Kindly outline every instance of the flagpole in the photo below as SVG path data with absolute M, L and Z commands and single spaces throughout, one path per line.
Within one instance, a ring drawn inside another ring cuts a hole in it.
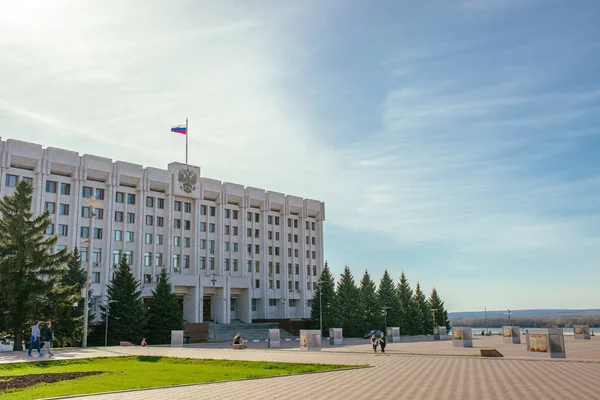
M 188 118 L 186 118 L 186 167 L 188 164 L 188 138 L 189 134 L 188 125 Z

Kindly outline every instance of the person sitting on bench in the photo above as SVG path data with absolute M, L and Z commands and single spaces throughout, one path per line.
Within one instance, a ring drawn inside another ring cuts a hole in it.
M 242 338 L 240 334 L 241 333 L 237 333 L 233 340 L 233 345 L 241 345 L 245 348 L 249 347 L 245 344 L 245 342 Z

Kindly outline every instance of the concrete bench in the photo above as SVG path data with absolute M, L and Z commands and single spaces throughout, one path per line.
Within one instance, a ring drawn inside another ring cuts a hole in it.
M 129 346 L 134 346 L 134 344 L 130 342 L 124 341 L 122 342 L 120 342 L 120 346 L 124 346 L 122 347 Z
M 255 343 L 259 343 L 260 340 L 258 339 L 253 339 L 252 342 Z
M 295 341 L 298 342 L 300 341 L 300 338 L 295 338 Z
M 285 341 L 287 342 L 291 342 L 291 339 L 290 338 L 286 338 Z
M 503 356 L 500 352 L 495 349 L 480 349 L 480 353 L 482 357 L 503 357 Z
M 242 350 L 246 348 L 247 347 L 243 344 L 232 344 L 232 349 L 235 350 Z

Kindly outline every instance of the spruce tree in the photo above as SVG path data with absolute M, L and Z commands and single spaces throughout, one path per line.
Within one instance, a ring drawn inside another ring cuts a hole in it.
M 54 253 L 57 240 L 57 236 L 45 236 L 46 230 L 52 222 L 48 212 L 44 212 L 34 218 L 32 211 L 32 186 L 24 181 L 20 181 L 15 188 L 14 194 L 0 199 L 0 302 L 3 306 L 5 324 L 9 332 L 15 336 L 14 351 L 22 351 L 23 332 L 27 330 L 26 324 L 40 318 L 35 313 L 41 306 L 44 296 L 50 293 L 63 276 L 69 256 L 66 248 Z
M 398 296 L 401 306 L 401 325 L 405 327 L 405 332 L 411 335 L 418 334 L 422 327 L 422 323 L 420 310 L 416 306 L 413 301 L 413 292 L 404 272 L 402 272 L 400 280 L 397 287 Z
M 127 257 L 124 254 L 119 263 L 115 268 L 113 280 L 107 287 L 108 299 L 108 344 L 115 345 L 122 341 L 128 341 L 134 343 L 139 343 L 143 337 L 145 325 L 145 313 L 143 301 L 139 287 L 139 283 L 132 274 L 130 266 L 127 261 Z M 107 306 L 102 306 L 102 316 L 104 324 L 106 323 L 107 311 Z
M 361 334 L 369 330 L 376 329 L 379 327 L 380 313 L 380 309 L 378 301 L 376 286 L 367 270 L 365 270 L 358 289 L 359 307 L 358 307 L 362 322 L 361 325 Z
M 329 328 L 334 328 L 339 327 L 339 323 L 335 289 L 334 279 L 330 271 L 326 262 L 319 279 L 320 283 L 314 293 L 311 304 L 311 316 L 313 328 L 319 328 L 320 322 L 320 301 L 323 309 L 322 316 L 323 331 L 321 333 L 323 337 L 327 337 L 329 334 Z M 322 298 L 319 297 L 322 292 Z
M 338 307 L 337 312 L 340 318 L 340 323 L 345 337 L 356 337 L 362 335 L 362 323 L 358 308 L 358 290 L 355 285 L 354 278 L 348 266 L 346 266 L 343 273 L 340 278 L 337 288 L 337 301 Z
M 387 323 L 387 326 L 401 326 L 401 332 L 405 331 L 406 327 L 401 325 L 401 305 L 399 301 L 394 283 L 386 268 L 380 282 L 377 295 L 378 297 L 378 302 L 381 308 L 379 311 L 379 322 L 382 329 Z M 388 316 L 383 316 L 385 312 Z
M 414 293 L 413 297 L 413 301 L 417 307 L 420 311 L 422 323 L 421 329 L 419 334 L 423 334 L 428 335 L 433 334 L 433 325 L 432 316 L 425 296 L 420 287 L 420 283 L 417 283 Z
M 154 289 L 152 293 L 152 297 L 148 303 L 146 330 L 146 339 L 149 344 L 163 344 L 170 343 L 171 337 L 171 330 L 179 330 L 183 329 L 183 315 L 171 286 L 168 280 L 166 269 L 163 268 Z
M 447 312 L 444 307 L 444 303 L 439 296 L 436 289 L 434 287 L 428 301 L 429 306 L 430 310 L 435 310 L 435 319 L 433 323 L 434 326 L 445 326 L 449 330 L 451 327 L 448 318 Z

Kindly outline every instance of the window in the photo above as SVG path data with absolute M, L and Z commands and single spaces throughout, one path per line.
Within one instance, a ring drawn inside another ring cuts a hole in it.
M 275 216 L 275 225 L 278 226 L 280 225 L 280 218 L 279 216 Z
M 288 218 L 287 223 L 288 227 L 291 227 L 292 225 L 292 219 L 290 218 Z
M 93 272 L 92 275 L 92 283 L 99 283 L 100 281 L 100 272 Z
M 305 240 L 305 244 L 309 245 L 307 244 L 311 243 L 308 241 L 310 240 L 308 235 L 307 237 L 306 235 Z
M 280 280 L 276 280 L 276 289 L 280 289 Z
M 294 236 L 294 243 L 298 243 L 298 236 L 296 233 Z
M 267 223 L 270 225 L 272 225 L 272 221 L 273 219 L 271 215 L 268 215 L 267 219 Z
M 277 305 L 277 300 L 275 299 L 269 299 L 269 306 L 272 307 L 276 307 Z M 271 285 L 270 285 L 271 287 L 273 286 Z M 272 282 L 271 280 L 270 282 Z
M 121 254 L 120 250 L 113 250 L 113 264 L 115 265 L 119 263 L 121 258 Z
M 226 251 L 230 251 L 230 242 L 224 242 L 224 250 Z
M 133 213 L 129 213 L 129 211 L 126 215 L 127 221 L 127 223 L 132 224 L 136 223 L 135 222 L 135 214 Z
M 268 240 L 272 240 L 273 234 L 273 232 L 272 231 L 268 231 Z
M 207 215 L 207 206 L 205 205 L 201 205 L 200 208 L 200 214 L 203 215 Z
M 184 237 L 184 247 L 186 248 L 190 248 L 191 244 L 191 240 L 190 237 Z
M 179 219 L 175 219 L 174 222 L 173 228 L 176 229 L 181 229 L 181 220 Z
M 255 288 L 258 288 L 256 289 L 260 288 L 260 281 L 259 279 L 255 279 Z
M 183 258 L 183 268 L 185 269 L 189 269 L 190 267 L 190 256 L 188 255 L 184 255 Z
M 155 258 L 155 262 L 157 267 L 162 267 L 163 265 L 163 254 L 161 253 L 156 253 Z
M 288 234 L 288 242 L 291 242 L 292 235 L 289 233 Z
M 91 198 L 92 196 L 92 189 L 91 187 L 83 186 L 82 191 L 82 197 L 85 198 Z
M 310 225 L 309 221 L 306 221 L 305 225 L 306 223 L 306 230 L 309 230 L 310 226 Z
M 260 214 L 256 213 L 255 214 L 254 218 L 256 223 L 259 223 L 260 221 Z
M 114 233 L 114 240 L 119 242 L 123 240 L 123 231 L 119 230 L 115 230 Z
M 255 271 L 256 273 L 260 273 L 260 263 L 259 261 L 255 261 Z
M 252 237 L 252 230 L 251 228 L 247 228 L 247 237 Z
M 136 195 L 134 194 L 127 194 L 127 204 L 131 205 L 135 205 L 136 197 Z
M 233 244 L 233 252 L 238 252 L 238 243 L 236 242 L 231 243 Z
M 252 214 L 251 212 L 247 212 L 247 220 L 248 222 L 252 222 Z
M 316 229 L 316 224 L 317 223 L 313 222 L 311 224 L 311 230 L 315 231 L 314 230 Z
M 55 203 L 53 202 L 45 202 L 45 211 L 47 211 L 51 214 L 55 214 Z
M 200 242 L 200 249 L 206 249 L 206 241 L 205 239 L 201 239 Z
M 272 246 L 268 246 L 268 255 L 273 255 L 273 248 Z
M 61 183 L 60 188 L 60 194 L 63 195 L 70 195 L 70 191 L 71 185 L 67 183 Z
M 295 275 L 299 275 L 299 264 L 295 264 Z
M 298 258 L 299 256 L 299 251 L 298 249 L 294 249 L 294 257 Z
M 206 257 L 202 256 L 200 258 L 200 269 L 204 270 L 205 268 L 206 270 Z
M 164 209 L 164 199 L 160 198 L 157 198 L 156 201 L 157 209 Z
M 298 220 L 296 219 L 294 219 L 294 228 L 298 228 Z
M 26 177 L 25 176 L 21 177 L 22 180 L 32 186 L 33 186 L 33 178 L 29 177 Z
M 238 211 L 236 210 L 232 210 L 232 215 L 234 220 L 237 220 L 238 218 Z
M 312 258 L 313 260 L 316 259 L 316 251 L 312 251 Z
M 100 264 L 102 261 L 102 249 L 100 248 L 93 248 L 93 262 L 96 264 Z M 94 266 L 98 266 L 100 265 L 96 265 Z
M 7 173 L 5 181 L 5 185 L 9 187 L 16 187 L 16 186 L 18 182 L 18 176 L 14 175 L 8 175 Z
M 224 217 L 225 219 L 229 219 L 230 217 L 230 210 L 228 209 L 224 209 Z
M 215 259 L 214 257 L 210 257 L 209 263 L 210 269 L 210 270 L 214 270 L 215 268 Z
M 252 246 L 253 245 L 249 244 L 247 246 L 247 251 L 249 255 L 252 254 Z
M 280 249 L 279 247 L 275 247 L 275 256 L 279 256 L 280 254 Z
M 275 272 L 276 274 L 280 274 L 280 264 L 281 263 L 277 262 L 275 264 Z
M 173 243 L 174 247 L 180 247 L 180 243 L 181 239 L 179 236 L 174 236 L 173 239 Z
M 273 262 L 268 262 L 268 271 L 271 276 L 273 273 Z
M 69 215 L 69 204 L 65 204 L 61 203 L 59 206 L 59 214 L 62 215 Z
M 260 254 L 260 247 L 259 245 L 255 245 L 255 254 Z
M 83 225 L 80 229 L 80 237 L 83 238 L 89 238 L 89 227 L 83 227 Z
M 115 197 L 115 201 L 118 203 L 124 203 L 125 194 L 122 192 L 116 192 Z
M 156 244 L 159 245 L 163 245 L 163 235 L 161 234 L 157 234 L 156 237 Z
M 292 275 L 292 264 L 290 263 L 288 263 L 288 275 Z
M 190 230 L 191 226 L 191 221 L 189 220 L 184 220 L 184 230 Z
M 292 257 L 292 249 L 290 248 L 288 248 L 288 257 Z
M 306 258 L 310 258 L 310 251 L 308 250 L 306 250 Z
M 215 233 L 215 229 L 216 227 L 214 223 L 209 223 L 209 232 L 211 233 Z
M 238 271 L 238 259 L 233 259 L 233 271 L 236 272 Z
M 317 275 L 317 269 L 316 265 L 313 265 L 313 270 L 311 271 L 313 271 L 312 275 L 315 276 Z
M 215 240 L 210 240 L 209 243 L 209 250 L 214 251 L 215 247 Z
M 233 235 L 236 236 L 238 235 L 238 228 L 239 227 L 235 226 L 233 228 Z
M 216 207 L 212 206 L 210 206 L 209 209 L 209 216 L 213 217 L 216 216 Z
M 57 182 L 53 181 L 46 181 L 46 192 L 49 193 L 56 193 L 57 191 Z
M 95 219 L 99 220 L 103 220 L 104 210 L 101 208 L 95 208 L 94 211 L 95 215 Z
M 146 207 L 151 208 L 155 207 L 154 206 L 154 198 L 149 196 L 147 196 L 146 199 Z
M 181 201 L 175 201 L 174 204 L 174 210 L 177 211 L 181 211 L 181 205 L 182 205 Z
M 258 303 L 259 299 L 257 299 L 253 298 L 252 301 L 252 311 L 257 311 L 258 305 Z
M 157 216 L 156 219 L 156 226 L 159 227 L 163 227 L 164 225 L 164 217 Z
M 297 281 L 295 281 L 294 284 L 296 290 L 299 290 L 299 282 Z
M 290 307 L 296 307 L 297 305 L 297 300 L 295 299 L 290 299 L 288 300 L 289 306 Z
M 312 245 L 316 245 L 316 238 L 314 237 L 310 238 L 312 239 Z
M 151 233 L 146 233 L 145 236 L 145 244 L 152 244 L 152 237 L 153 237 Z
M 103 231 L 103 229 L 101 228 L 94 228 L 94 232 L 93 237 L 95 239 L 102 239 Z
M 85 218 L 89 218 L 90 216 L 90 207 L 84 206 L 82 206 L 82 208 L 81 217 Z
M 99 200 L 104 200 L 104 198 L 105 190 L 100 188 L 96 188 L 95 191 L 95 198 Z
M 229 235 L 230 233 L 230 227 L 229 225 L 225 225 L 224 228 L 224 233 L 225 235 Z
M 230 269 L 230 260 L 229 258 L 225 258 L 224 261 L 224 265 L 225 271 L 229 271 Z
M 230 297 L 230 312 L 235 312 L 236 308 L 236 297 Z
M 132 231 L 127 231 L 125 236 L 126 240 L 126 242 L 134 242 L 134 232 Z
M 184 212 L 187 213 L 191 213 L 191 203 L 185 202 L 184 205 Z
M 68 234 L 68 225 L 63 224 L 59 224 L 58 226 L 58 230 L 57 234 L 60 236 L 67 236 Z
M 204 222 L 200 222 L 200 231 L 202 232 L 206 232 L 206 223 Z
M 307 266 L 307 272 L 306 273 L 308 277 L 310 274 L 310 266 Z
M 252 272 L 252 263 L 251 261 L 247 261 L 247 272 Z
M 317 284 L 317 282 L 312 282 L 312 290 L 316 290 Z
M 123 212 L 119 211 L 115 211 L 115 222 L 123 222 Z
M 254 236 L 255 238 L 259 238 L 260 236 L 260 231 L 257 229 L 255 229 Z
M 152 278 L 151 274 L 144 274 L 144 283 L 150 283 L 152 282 Z
M 154 221 L 154 217 L 151 215 L 146 215 L 146 222 L 145 220 L 146 225 L 151 226 L 152 226 Z
M 45 233 L 47 235 L 53 235 L 54 233 L 54 224 L 50 223 L 47 227 Z
M 173 267 L 176 272 L 180 272 L 180 255 L 178 254 L 174 254 L 173 257 Z

